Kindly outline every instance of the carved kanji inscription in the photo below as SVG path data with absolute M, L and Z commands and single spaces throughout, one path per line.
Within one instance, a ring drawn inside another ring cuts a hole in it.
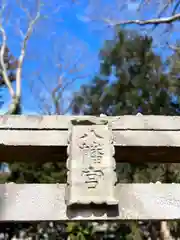
M 116 205 L 117 203 L 114 194 L 114 188 L 116 183 L 115 162 L 113 157 L 114 153 L 114 149 L 112 135 L 111 131 L 108 125 L 108 123 L 104 124 L 96 124 L 89 122 L 85 124 L 82 123 L 74 124 L 73 123 L 70 129 L 68 151 L 67 170 L 68 168 L 67 188 L 66 201 L 68 205 L 77 204 L 87 204 L 91 203 L 100 204 Z

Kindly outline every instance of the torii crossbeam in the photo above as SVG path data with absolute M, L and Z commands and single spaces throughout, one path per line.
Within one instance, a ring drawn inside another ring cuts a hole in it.
M 15 221 L 76 220 L 106 220 L 161 219 L 180 219 L 180 191 L 179 184 L 116 184 L 116 162 L 180 162 L 180 117 L 174 116 L 141 116 L 96 117 L 90 116 L 0 116 L 0 154 L 2 162 L 17 161 L 31 162 L 34 161 L 57 161 L 66 162 L 68 171 L 67 184 L 4 184 L 0 185 L 0 221 Z

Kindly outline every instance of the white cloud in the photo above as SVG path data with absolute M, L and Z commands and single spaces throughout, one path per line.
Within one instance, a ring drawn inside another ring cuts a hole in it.
M 84 15 L 85 16 L 77 14 L 76 15 L 76 16 L 79 21 L 86 22 L 90 22 L 91 21 L 90 18 Z
M 127 6 L 128 10 L 132 11 L 136 11 L 139 5 L 140 4 L 136 2 L 132 3 L 134 2 L 130 2 L 129 4 L 128 2 L 128 8 Z

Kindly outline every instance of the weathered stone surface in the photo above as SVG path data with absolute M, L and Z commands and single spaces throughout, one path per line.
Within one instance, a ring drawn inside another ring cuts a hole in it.
M 115 165 L 114 154 L 114 150 L 112 134 L 108 123 L 100 124 L 94 124 L 94 122 L 82 122 L 74 123 L 73 121 L 71 128 L 69 139 L 68 153 L 69 157 L 67 163 L 68 174 L 67 185 L 67 196 L 66 201 L 68 205 L 77 204 L 88 204 L 92 203 L 99 204 L 115 205 L 118 203 L 115 198 L 114 193 L 114 188 L 116 181 Z
M 117 162 L 137 162 L 146 160 L 148 162 L 180 162 L 179 154 L 180 156 L 180 117 L 176 116 L 154 116 L 150 115 L 146 116 L 125 116 L 110 117 L 80 116 L 9 116 L 0 116 L 0 152 L 3 157 L 3 161 L 8 162 L 12 161 L 12 154 L 13 156 L 13 161 L 24 161 L 28 162 L 35 161 L 50 161 L 48 160 L 65 162 L 67 158 L 66 153 L 66 149 L 68 141 L 68 130 L 70 121 L 86 125 L 90 121 L 95 125 L 111 124 L 113 137 L 114 137 L 114 144 L 116 151 L 116 155 L 115 157 Z
M 27 130 L 31 129 L 36 130 L 68 130 L 69 124 L 72 120 L 77 121 L 89 121 L 97 123 L 106 122 L 111 122 L 113 130 L 145 130 L 178 131 L 180 130 L 180 116 L 146 115 L 132 115 L 110 116 L 97 117 L 93 116 L 63 116 L 59 115 L 51 116 L 46 116 L 16 115 L 0 115 L 0 130 L 15 129 L 22 129 Z
M 82 207 L 76 211 L 73 209 L 68 210 L 67 206 L 65 203 L 64 198 L 66 186 L 65 184 L 0 184 L 0 201 L 1 205 L 0 210 L 0 221 L 46 221 L 66 221 L 73 220 L 100 221 L 100 220 L 104 221 L 133 220 L 161 220 L 180 219 L 180 191 L 179 184 L 117 184 L 115 190 L 117 199 L 120 201 L 117 210 L 113 207 L 108 212 L 106 208 L 96 207 L 92 206 L 92 208 Z

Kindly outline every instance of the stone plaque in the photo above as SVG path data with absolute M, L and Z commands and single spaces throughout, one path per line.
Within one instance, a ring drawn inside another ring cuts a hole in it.
M 115 170 L 116 165 L 113 157 L 114 155 L 114 148 L 113 143 L 112 132 L 107 122 L 103 123 L 96 124 L 90 121 L 85 124 L 80 122 L 71 124 L 69 138 L 68 151 L 67 170 L 68 168 L 67 186 L 66 201 L 67 205 L 78 204 L 91 204 L 89 203 L 100 204 L 115 205 L 119 202 L 115 199 L 114 192 L 114 188 L 117 180 Z

